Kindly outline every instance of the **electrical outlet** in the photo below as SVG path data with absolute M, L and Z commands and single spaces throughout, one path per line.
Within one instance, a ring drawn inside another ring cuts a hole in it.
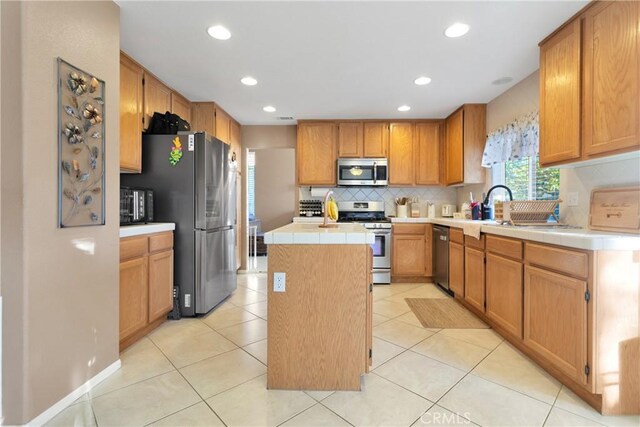
M 568 192 L 567 195 L 567 206 L 572 207 L 578 206 L 579 197 L 579 193 L 577 192 Z
M 276 292 L 285 292 L 286 273 L 282 272 L 275 272 L 274 275 L 274 286 L 273 291 Z

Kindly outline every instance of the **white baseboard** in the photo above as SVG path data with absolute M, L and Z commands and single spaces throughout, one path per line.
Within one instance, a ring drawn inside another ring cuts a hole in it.
M 49 408 L 26 424 L 28 426 L 41 426 L 52 419 L 84 394 L 90 391 L 94 387 L 115 372 L 121 367 L 121 361 L 119 359 L 116 361 L 72 392 Z

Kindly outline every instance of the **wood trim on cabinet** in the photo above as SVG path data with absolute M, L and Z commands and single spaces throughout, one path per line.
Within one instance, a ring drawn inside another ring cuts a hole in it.
M 465 247 L 464 264 L 464 299 L 481 312 L 485 312 L 485 255 L 483 251 L 470 247 Z
M 478 240 L 474 237 L 468 235 L 464 235 L 464 246 L 469 247 L 477 249 L 481 251 L 485 251 L 485 234 L 481 234 L 480 238 Z
M 384 158 L 388 157 L 389 141 L 389 122 L 380 122 L 376 121 L 374 122 L 364 122 L 363 151 L 363 157 L 368 158 L 375 158 L 379 157 Z
M 143 110 L 143 87 L 144 69 L 136 62 L 123 52 L 120 52 L 120 102 L 119 106 L 120 120 L 120 169 L 132 172 L 141 172 L 142 154 Z
M 173 232 L 165 232 L 149 235 L 149 252 L 152 253 L 164 250 L 173 248 Z
M 519 338 L 523 338 L 523 263 L 489 253 L 486 257 L 486 313 L 487 317 L 502 325 L 505 330 Z
M 174 255 L 173 250 L 165 250 L 165 251 L 152 254 L 149 257 L 149 271 L 148 275 L 149 291 L 149 308 L 148 312 L 149 322 L 152 322 L 161 317 L 166 315 L 173 308 L 173 287 L 174 267 Z
M 534 243 L 527 241 L 525 244 L 525 261 L 528 263 L 580 278 L 587 279 L 589 271 L 589 256 L 587 252 L 581 252 L 560 247 L 553 246 Z
M 481 166 L 484 150 L 486 143 L 486 104 L 465 104 L 463 107 L 465 112 L 463 123 L 463 143 L 464 147 L 463 154 L 463 162 L 464 166 L 463 173 L 463 182 L 466 184 L 477 184 L 485 182 L 486 169 Z
M 126 260 L 146 255 L 148 252 L 148 238 L 145 234 L 145 236 L 136 236 L 125 238 L 120 239 L 119 248 L 120 246 L 120 261 Z
M 464 245 L 455 242 L 450 239 L 449 250 L 449 288 L 455 294 L 456 298 L 464 298 L 464 270 L 465 266 L 464 259 Z
M 512 258 L 518 260 L 522 260 L 523 256 L 523 242 L 519 240 L 491 235 L 486 235 L 486 239 L 485 243 L 487 252 L 494 253 L 508 258 Z
M 462 229 L 456 228 L 451 227 L 450 229 L 449 238 L 450 236 L 450 241 L 456 243 L 463 245 L 464 243 L 464 234 Z
M 338 157 L 341 158 L 347 157 L 348 158 L 359 158 L 363 156 L 364 146 L 364 128 L 363 123 L 359 122 L 337 122 L 338 134 Z
M 393 234 L 396 235 L 402 234 L 419 235 L 424 235 L 425 233 L 427 224 L 402 224 L 396 223 L 392 225 L 393 229 Z

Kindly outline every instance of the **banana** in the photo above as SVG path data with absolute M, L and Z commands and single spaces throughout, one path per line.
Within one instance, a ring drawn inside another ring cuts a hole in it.
M 338 209 L 337 204 L 334 199 L 330 199 L 328 205 L 328 214 L 330 218 L 330 219 L 336 221 L 338 218 Z

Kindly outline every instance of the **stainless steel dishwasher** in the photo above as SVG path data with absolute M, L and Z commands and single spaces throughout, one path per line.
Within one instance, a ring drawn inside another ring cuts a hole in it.
M 449 286 L 449 227 L 439 226 L 433 226 L 433 234 L 434 274 L 434 282 L 450 293 Z

